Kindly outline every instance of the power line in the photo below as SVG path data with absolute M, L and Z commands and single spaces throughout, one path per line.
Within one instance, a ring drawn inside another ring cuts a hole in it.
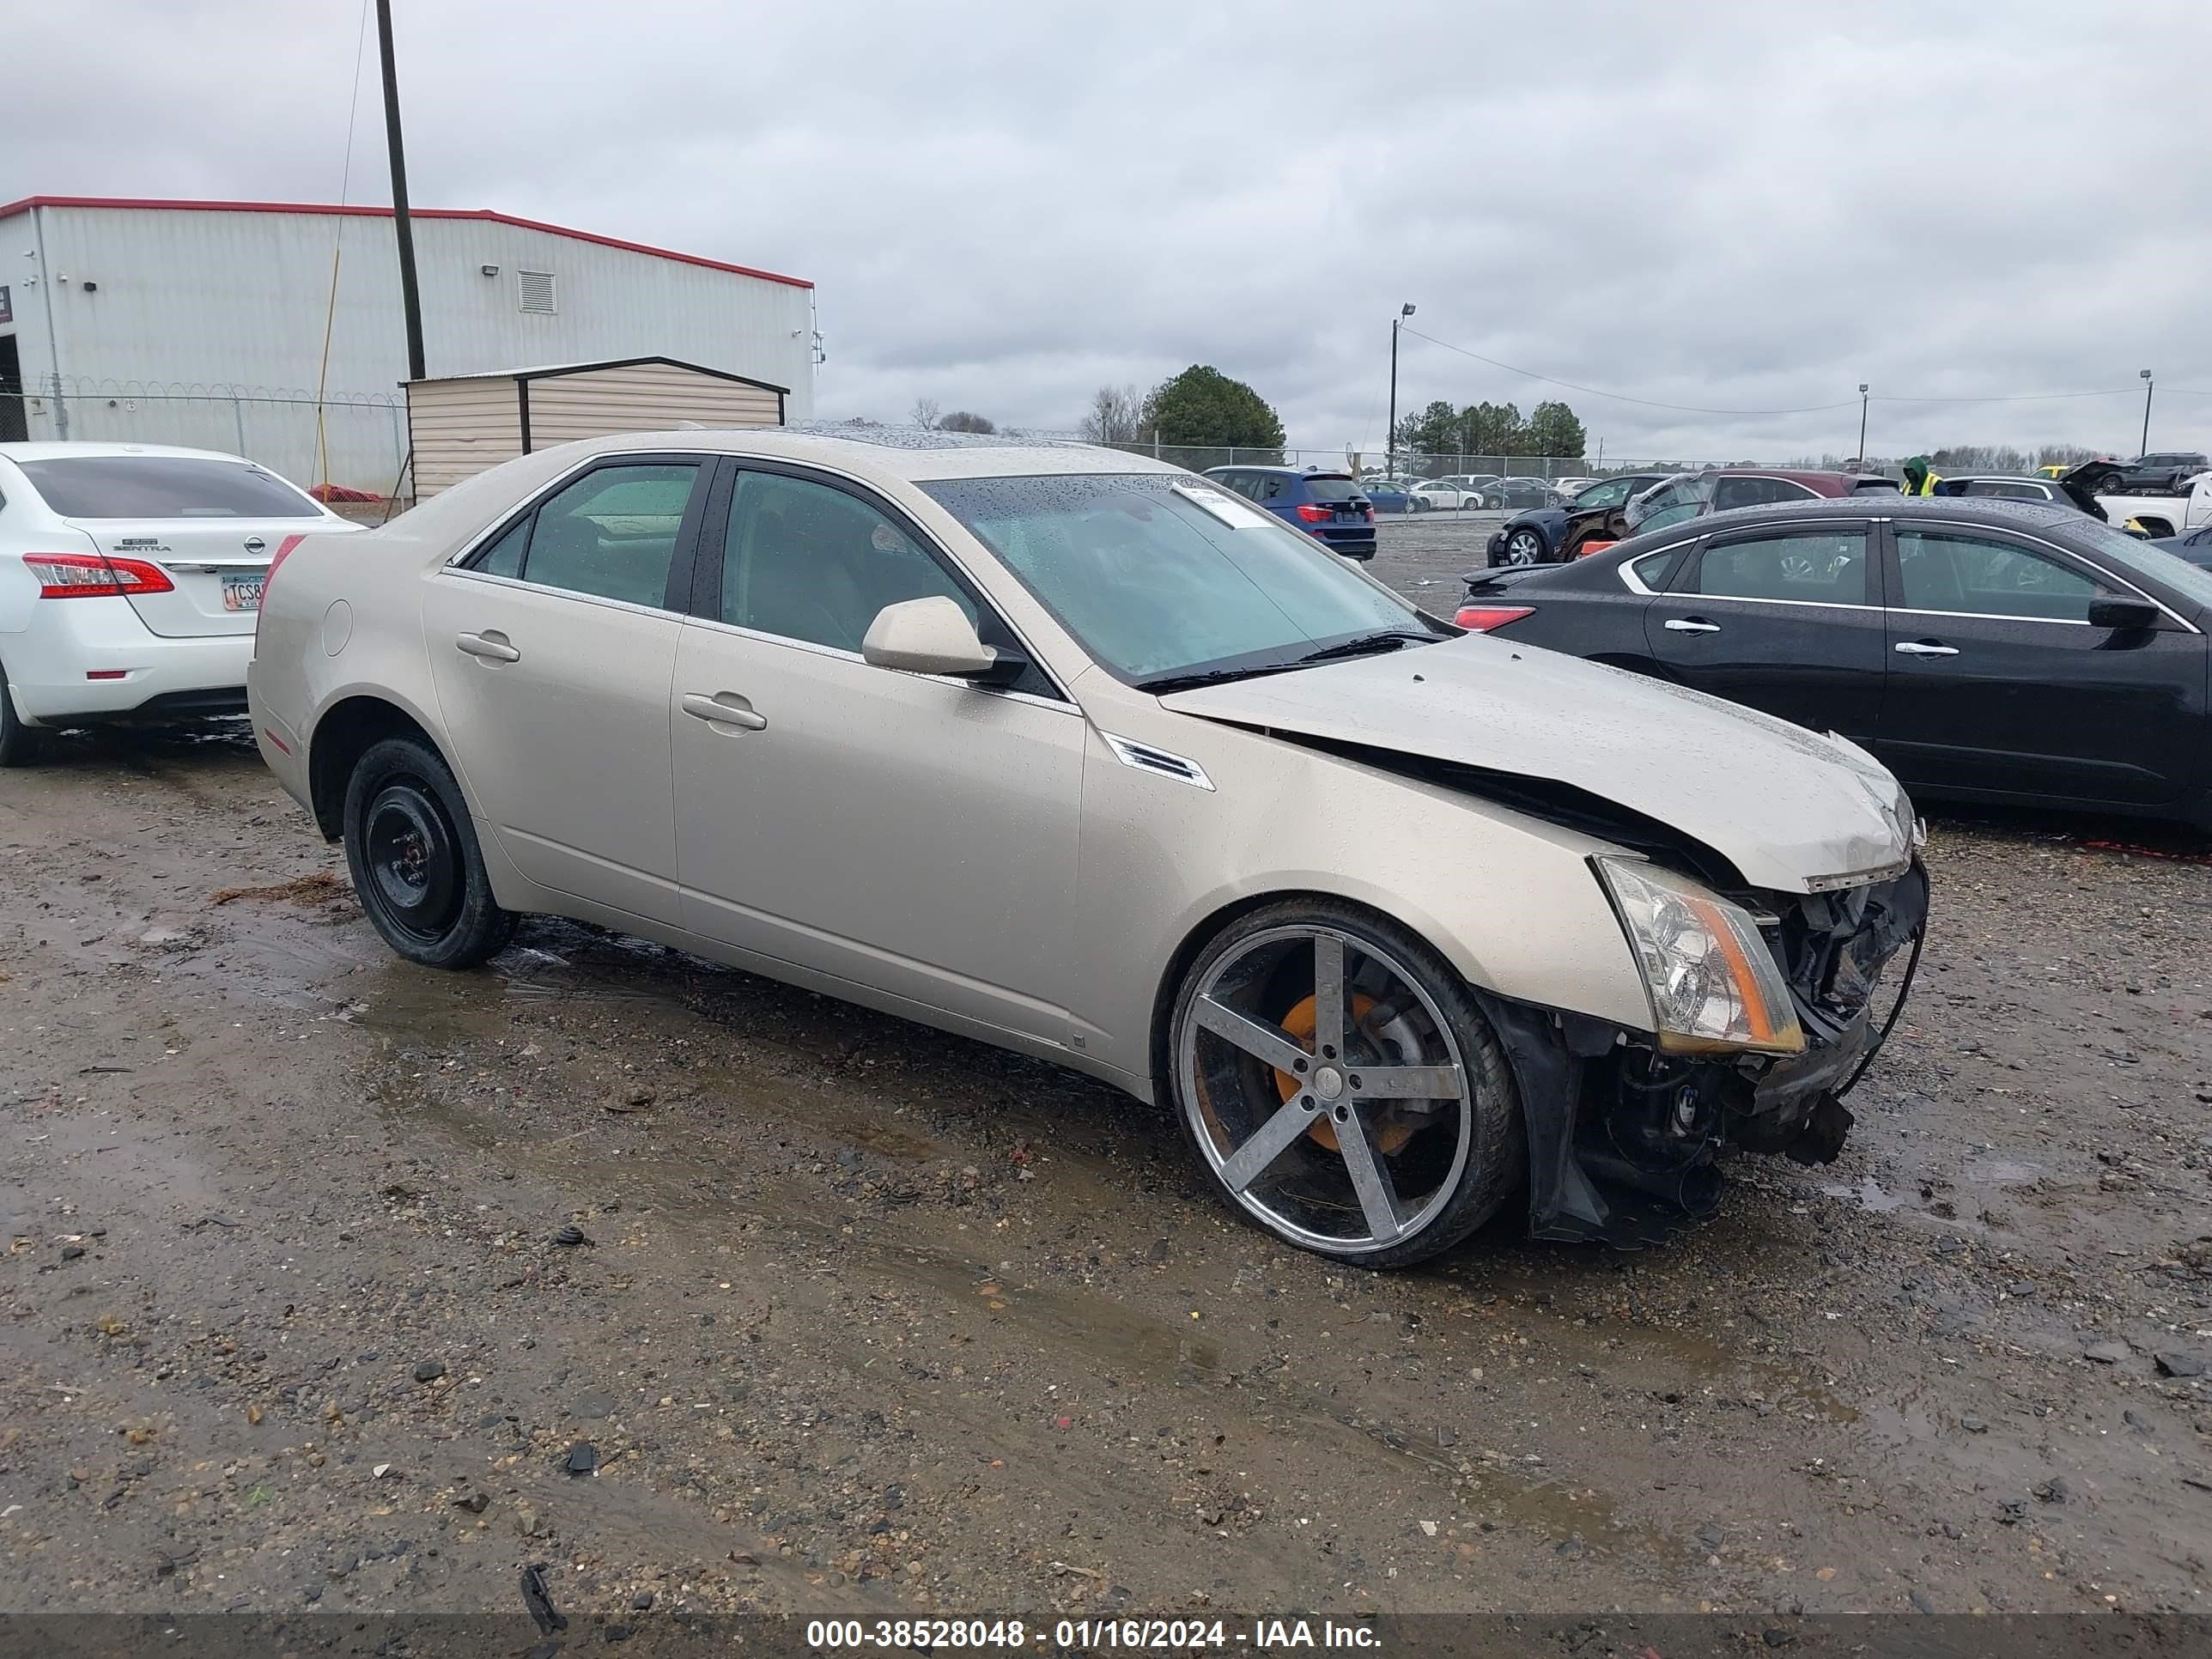
M 1819 405 L 1771 409 L 1721 408 L 1681 404 L 1640 398 L 1571 381 L 1504 362 L 1433 337 L 1407 325 L 1402 332 L 1508 373 L 1607 399 L 1663 410 L 1725 416 L 1769 416 L 1832 411 L 1857 406 L 1856 398 Z M 2086 391 L 2043 393 L 1944 396 L 1873 394 L 1869 401 L 1903 404 L 1972 404 L 2061 400 L 2135 395 L 2136 387 L 2127 386 Z M 2159 389 L 2191 396 L 2212 396 L 2209 393 L 2162 386 Z
M 1600 389 L 1510 365 L 1426 334 L 1407 325 L 1402 331 L 1456 353 L 1514 374 L 1615 401 L 1666 410 L 1723 416 L 1774 416 L 1828 411 L 1857 405 L 1856 398 L 1838 403 L 1787 409 L 1724 409 L 1670 404 Z

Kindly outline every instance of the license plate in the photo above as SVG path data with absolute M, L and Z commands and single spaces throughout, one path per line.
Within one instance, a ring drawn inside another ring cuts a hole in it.
M 249 578 L 225 578 L 221 585 L 224 609 L 228 611 L 258 611 L 264 584 L 264 577 L 256 576 Z

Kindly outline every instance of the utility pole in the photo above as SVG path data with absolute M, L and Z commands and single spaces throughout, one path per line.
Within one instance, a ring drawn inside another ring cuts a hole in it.
M 1395 410 L 1399 332 L 1403 318 L 1414 314 L 1416 307 L 1411 303 L 1405 303 L 1398 317 L 1394 318 L 1392 336 L 1388 432 L 1386 435 L 1386 471 L 1391 477 L 1395 478 Z
M 2142 441 L 2139 454 L 2148 453 L 2148 444 L 2154 385 L 2152 369 L 2145 368 L 2138 372 L 2140 378 L 2144 381 L 2146 390 Z
M 425 360 L 416 270 L 407 190 L 404 148 L 395 69 L 390 0 L 376 0 L 386 123 L 390 161 L 395 226 L 410 381 L 426 377 Z
M 1859 469 L 1863 471 L 1867 466 L 1866 447 L 1869 383 L 1859 383 L 1857 388 L 1862 398 L 1862 416 L 1856 459 Z

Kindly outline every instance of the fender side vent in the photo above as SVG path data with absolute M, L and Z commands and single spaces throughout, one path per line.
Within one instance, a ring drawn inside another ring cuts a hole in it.
M 1101 736 L 1121 763 L 1137 769 L 1152 772 L 1210 792 L 1215 787 L 1203 769 L 1194 760 L 1103 731 Z

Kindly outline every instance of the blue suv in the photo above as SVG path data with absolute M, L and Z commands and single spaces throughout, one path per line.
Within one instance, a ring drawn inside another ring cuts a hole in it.
M 1358 482 L 1346 472 L 1306 471 L 1287 467 L 1226 466 L 1209 470 L 1206 476 L 1319 540 L 1340 555 L 1359 560 L 1371 560 L 1376 549 L 1374 508 Z

